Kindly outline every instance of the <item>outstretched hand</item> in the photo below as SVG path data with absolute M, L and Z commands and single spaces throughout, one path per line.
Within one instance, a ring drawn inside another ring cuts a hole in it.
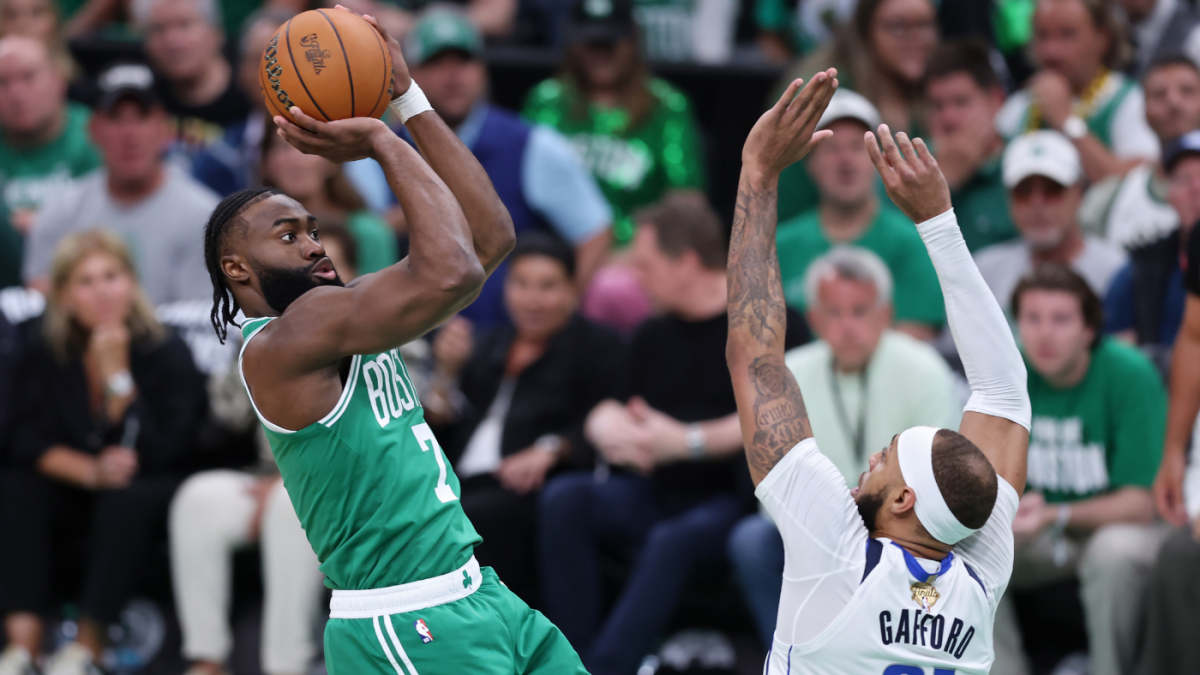
M 382 134 L 394 135 L 383 121 L 369 117 L 356 117 L 329 122 L 321 122 L 307 115 L 298 107 L 293 107 L 289 110 L 295 119 L 294 123 L 281 116 L 273 117 L 280 136 L 305 154 L 318 155 L 336 163 L 348 162 L 372 156 L 378 140 Z
M 412 81 L 408 66 L 404 59 L 401 46 L 396 39 L 392 37 L 376 18 L 370 15 L 358 15 L 374 27 L 388 47 L 391 55 L 393 66 L 393 90 L 392 99 L 396 98 L 408 91 Z M 339 4 L 335 9 L 357 13 L 350 9 Z
M 814 131 L 838 85 L 836 68 L 816 73 L 802 91 L 803 80 L 797 79 L 790 84 L 778 102 L 761 116 L 751 131 L 743 148 L 742 159 L 745 168 L 775 177 L 790 165 L 804 158 L 818 143 L 833 135 L 831 130 Z
M 914 223 L 922 223 L 951 209 L 950 190 L 936 160 L 922 139 L 916 138 L 911 141 L 904 132 L 899 132 L 894 139 L 888 127 L 885 123 L 878 128 L 878 142 L 874 133 L 867 131 L 865 137 L 868 154 L 880 174 L 889 197 Z

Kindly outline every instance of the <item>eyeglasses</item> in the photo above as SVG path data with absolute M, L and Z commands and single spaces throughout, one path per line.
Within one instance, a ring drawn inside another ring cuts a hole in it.
M 1044 178 L 1043 180 L 1026 180 L 1019 183 L 1010 191 L 1014 201 L 1027 202 L 1036 194 L 1041 194 L 1045 201 L 1058 201 L 1065 193 L 1068 187 Z
M 929 20 L 917 20 L 890 19 L 878 21 L 880 26 L 890 37 L 898 39 L 925 37 L 933 37 L 936 33 L 936 22 Z

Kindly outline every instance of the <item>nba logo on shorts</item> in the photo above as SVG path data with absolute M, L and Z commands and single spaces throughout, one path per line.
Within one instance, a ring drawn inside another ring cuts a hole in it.
M 431 632 L 423 620 L 424 619 L 419 619 L 414 622 L 414 627 L 420 636 L 423 643 L 427 644 L 433 641 L 433 637 Z

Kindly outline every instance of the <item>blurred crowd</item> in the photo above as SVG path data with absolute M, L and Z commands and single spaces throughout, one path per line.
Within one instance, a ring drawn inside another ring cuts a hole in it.
M 1016 566 L 995 627 L 996 675 L 1180 675 L 1200 662 L 1200 478 L 1188 469 L 1200 397 L 1200 158 L 1200 8 L 1184 0 L 469 0 L 342 0 L 343 5 L 375 16 L 401 42 L 415 82 L 484 167 L 513 218 L 519 244 L 472 305 L 428 337 L 400 348 L 425 413 L 462 482 L 461 505 L 485 540 L 476 553 L 510 588 L 560 627 L 594 675 L 737 671 L 738 655 L 763 656 L 775 629 L 784 553 L 776 525 L 756 508 L 725 360 L 727 220 L 710 205 L 720 201 L 705 145 L 729 130 L 704 127 L 687 92 L 656 73 L 685 63 L 715 74 L 749 67 L 778 74 L 778 93 L 793 79 L 836 66 L 841 84 L 818 128 L 834 134 L 780 179 L 777 246 L 789 317 L 787 362 L 804 392 L 818 445 L 852 484 L 894 433 L 915 424 L 956 428 L 966 392 L 937 277 L 914 226 L 889 201 L 865 151 L 864 132 L 881 124 L 927 139 L 949 184 L 962 234 L 1023 347 L 1033 411 L 1027 490 L 1015 522 Z M 261 51 L 294 13 L 324 4 L 300 0 L 0 0 L 0 610 L 5 615 L 0 675 L 162 672 L 303 674 L 321 671 L 322 576 L 275 468 L 239 374 L 238 343 L 221 344 L 208 324 L 214 294 L 204 267 L 202 229 L 220 198 L 246 186 L 276 186 L 319 218 L 321 241 L 345 281 L 398 262 L 407 248 L 405 216 L 372 160 L 339 165 L 301 153 L 276 136 L 258 85 Z M 557 64 L 557 73 L 524 92 L 521 111 L 490 103 L 489 55 L 517 47 Z M 251 667 L 234 664 L 235 559 L 256 551 L 263 607 Z M 174 668 L 154 670 L 154 650 L 128 647 L 144 597 L 165 608 L 181 636 Z M 734 102 L 750 112 L 766 108 L 767 98 Z

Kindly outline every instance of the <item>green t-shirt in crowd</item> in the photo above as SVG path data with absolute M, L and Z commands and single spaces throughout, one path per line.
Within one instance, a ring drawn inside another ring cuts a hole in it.
M 61 194 L 75 178 L 101 166 L 101 157 L 91 142 L 88 130 L 90 112 L 84 107 L 70 102 L 67 107 L 65 124 L 62 133 L 49 143 L 33 148 L 17 148 L 0 135 L 0 242 L 0 287 L 19 285 L 21 281 L 23 238 L 10 224 L 9 215 L 16 211 L 36 211 L 46 202 Z
M 951 194 L 952 203 L 965 241 L 970 251 L 974 252 L 985 247 L 1016 238 L 1018 234 L 1010 216 L 1007 190 L 1003 184 L 1001 174 L 1001 158 L 997 156 L 985 163 L 971 179 Z
M 1137 349 L 1110 338 L 1104 338 L 1093 352 L 1088 372 L 1079 384 L 1065 389 L 1053 388 L 1033 367 L 1027 358 L 1028 385 L 1033 417 L 1028 460 L 1027 489 L 1041 492 L 1048 502 L 1067 502 L 1083 500 L 1123 486 L 1151 487 L 1160 464 L 1167 414 L 1167 394 L 1154 364 Z
M 346 221 L 346 228 L 354 238 L 356 247 L 357 261 L 357 272 L 361 275 L 375 272 L 398 262 L 398 245 L 394 233 L 382 219 L 368 211 L 361 211 L 350 215 Z
M 533 88 L 526 101 L 523 114 L 529 121 L 553 127 L 567 137 L 597 180 L 614 213 L 613 235 L 618 246 L 627 243 L 634 234 L 633 214 L 639 209 L 656 202 L 672 189 L 705 189 L 705 176 L 699 131 L 686 95 L 663 80 L 653 79 L 648 83 L 653 100 L 651 110 L 633 127 L 629 110 L 585 103 L 576 88 L 558 79 L 550 79 Z
M 888 206 L 882 206 L 871 224 L 859 239 L 844 244 L 865 248 L 878 255 L 888 267 L 893 278 L 893 300 L 895 320 L 940 326 L 945 323 L 945 311 L 939 282 L 923 242 L 914 225 L 900 212 Z M 814 210 L 779 224 L 777 232 L 777 245 L 782 282 L 787 303 L 799 311 L 805 311 L 807 301 L 804 285 L 804 276 L 810 264 L 834 247 L 821 226 L 818 211 Z

